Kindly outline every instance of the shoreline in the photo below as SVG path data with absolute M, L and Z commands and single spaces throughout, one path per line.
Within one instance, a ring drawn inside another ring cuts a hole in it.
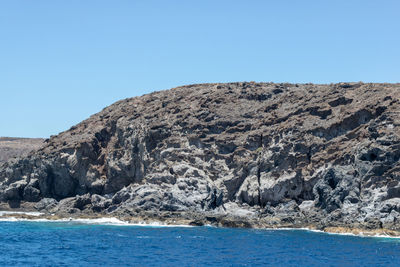
M 304 227 L 291 227 L 287 225 L 281 226 L 267 227 L 260 225 L 252 225 L 252 227 L 232 227 L 221 225 L 203 224 L 205 225 L 195 225 L 189 220 L 159 220 L 137 217 L 133 217 L 107 216 L 103 214 L 94 216 L 76 216 L 74 217 L 62 216 L 54 214 L 48 214 L 35 211 L 0 211 L 0 222 L 69 222 L 80 223 L 90 225 L 129 226 L 152 227 L 201 227 L 234 228 L 248 229 L 267 230 L 277 231 L 294 230 L 305 231 L 335 235 L 362 237 L 384 238 L 399 239 L 400 237 L 400 232 L 388 229 L 367 229 L 336 226 L 326 227 L 322 229 L 319 229 L 313 225 L 311 225 Z

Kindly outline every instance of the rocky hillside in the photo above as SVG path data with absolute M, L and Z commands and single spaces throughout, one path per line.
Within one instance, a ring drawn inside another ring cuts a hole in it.
M 25 156 L 30 152 L 36 150 L 42 146 L 44 139 L 38 138 L 16 138 L 4 137 L 0 137 L 0 163 L 7 161 L 11 158 Z
M 62 214 L 83 214 L 98 213 L 169 218 L 185 218 L 195 223 L 224 221 L 223 225 L 279 225 L 313 225 L 319 228 L 344 225 L 365 228 L 383 228 L 397 229 L 400 216 L 400 84 L 380 84 L 346 83 L 325 85 L 301 84 L 246 83 L 204 84 L 185 86 L 119 101 L 68 130 L 47 140 L 45 146 L 27 157 L 5 163 L 0 168 L 1 198 L 9 203 L 38 202 L 35 208 Z

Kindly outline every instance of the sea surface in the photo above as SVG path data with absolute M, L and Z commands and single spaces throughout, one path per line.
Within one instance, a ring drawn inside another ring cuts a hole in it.
M 400 239 L 393 238 L 361 237 L 321 233 L 304 230 L 264 230 L 217 228 L 213 227 L 172 227 L 116 225 L 67 221 L 57 222 L 2 221 L 0 225 L 0 266 L 400 266 Z

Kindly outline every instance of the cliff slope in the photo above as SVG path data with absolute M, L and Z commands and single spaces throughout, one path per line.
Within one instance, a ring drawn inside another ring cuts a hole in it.
M 380 84 L 346 83 L 325 85 L 303 84 L 246 83 L 190 85 L 119 101 L 68 130 L 45 141 L 45 146 L 26 157 L 9 161 L 0 166 L 0 194 L 2 201 L 10 203 L 37 202 L 36 209 L 63 214 L 88 214 L 95 213 L 162 218 L 184 218 L 196 224 L 217 222 L 224 225 L 298 226 L 313 225 L 319 228 L 334 226 L 399 229 L 397 222 L 400 218 L 400 84 Z

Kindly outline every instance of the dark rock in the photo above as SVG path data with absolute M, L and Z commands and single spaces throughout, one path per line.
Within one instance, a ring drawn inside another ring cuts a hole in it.
M 38 210 L 45 210 L 43 209 L 49 210 L 55 207 L 58 203 L 55 199 L 49 198 L 44 198 L 37 202 L 34 207 Z
M 32 186 L 28 186 L 24 188 L 23 194 L 23 198 L 25 201 L 32 202 L 38 202 L 40 199 L 40 190 Z
M 99 195 L 94 194 L 91 197 L 92 210 L 98 212 L 102 211 L 108 208 L 109 208 L 112 203 L 112 200 Z
M 343 203 L 346 199 L 353 203 L 357 203 L 359 200 L 360 191 L 359 193 L 359 180 L 352 173 L 352 169 L 349 167 L 346 168 L 342 167 L 329 168 L 322 176 L 322 179 L 319 180 L 314 187 L 313 191 L 316 199 L 316 205 L 321 208 L 326 210 L 327 212 L 331 212 L 342 207 Z
M 91 198 L 90 194 L 84 194 L 86 195 L 77 196 L 75 199 L 74 208 L 76 208 L 82 210 L 86 205 L 91 204 Z
M 26 182 L 22 180 L 14 183 L 10 185 L 9 186 L 5 191 L 4 189 L 4 198 L 7 200 L 21 200 L 22 198 L 23 192 L 26 185 Z

